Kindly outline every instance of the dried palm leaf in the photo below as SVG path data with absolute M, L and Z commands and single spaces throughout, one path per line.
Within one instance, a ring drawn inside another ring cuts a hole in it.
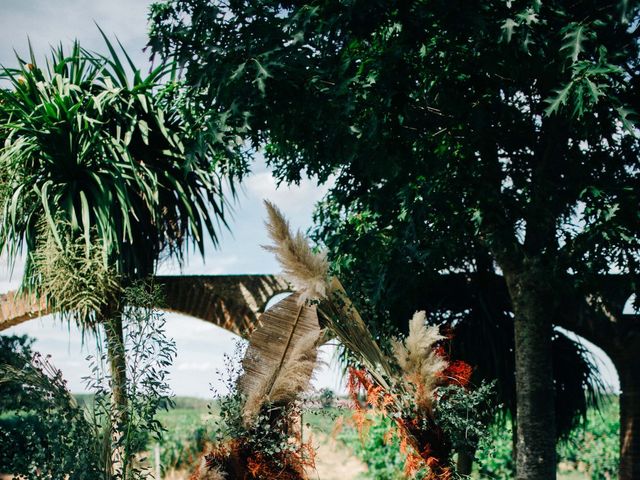
M 252 333 L 247 351 L 243 360 L 244 373 L 238 380 L 238 390 L 246 396 L 245 411 L 245 420 L 249 422 L 260 409 L 264 402 L 275 396 L 281 401 L 293 399 L 297 394 L 308 387 L 316 361 L 317 347 L 321 334 L 315 305 L 309 306 L 299 301 L 300 294 L 296 293 L 282 300 L 261 315 L 260 319 L 261 325 Z M 297 378 L 293 381 L 294 374 Z
M 325 299 L 321 300 L 318 307 L 320 316 L 332 334 L 338 338 L 345 348 L 356 354 L 365 365 L 376 382 L 387 390 L 390 386 L 389 381 L 393 376 L 393 372 L 388 360 L 380 348 L 357 310 L 349 298 L 341 283 L 337 278 L 333 276 L 329 285 L 329 293 Z

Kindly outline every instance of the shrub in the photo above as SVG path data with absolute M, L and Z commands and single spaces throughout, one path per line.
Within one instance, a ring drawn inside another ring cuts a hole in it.
M 134 455 L 144 449 L 151 437 L 160 438 L 164 430 L 157 417 L 158 411 L 172 405 L 166 377 L 175 353 L 175 344 L 165 337 L 163 315 L 153 307 L 158 304 L 158 291 L 143 285 L 137 285 L 125 291 L 127 307 L 124 316 L 125 351 L 128 359 L 127 369 L 127 434 L 114 440 L 110 430 L 111 400 L 110 379 L 104 347 L 98 356 L 90 357 L 92 370 L 96 377 L 85 379 L 94 396 L 82 396 L 83 406 L 79 405 L 69 391 L 61 373 L 44 357 L 37 353 L 31 355 L 31 341 L 22 337 L 0 337 L 0 343 L 4 348 L 0 356 L 0 406 L 3 414 L 0 420 L 0 471 L 35 480 L 42 479 L 95 480 L 129 480 L 146 478 L 140 465 L 133 461 Z M 126 461 L 122 470 L 107 474 L 112 452 L 121 448 L 125 451 Z M 15 392 L 16 396 L 7 396 L 4 392 Z
M 572 431 L 567 439 L 558 446 L 558 455 L 559 459 L 575 469 L 585 468 L 593 480 L 605 480 L 616 478 L 619 459 L 619 406 L 618 399 L 614 397 L 605 402 L 600 410 L 592 409 L 588 412 L 585 428 L 577 428 Z
M 0 387 L 22 388 L 29 399 L 29 409 L 25 409 L 23 402 L 17 402 L 11 410 L 3 410 L 4 415 L 0 422 L 0 442 L 3 446 L 0 453 L 0 470 L 13 474 L 21 478 L 38 479 L 67 478 L 71 480 L 97 480 L 105 478 L 101 453 L 99 431 L 87 418 L 67 389 L 60 371 L 54 368 L 47 359 L 36 353 L 31 359 L 18 350 L 14 352 L 14 362 L 0 364 Z M 13 364 L 23 364 L 22 368 L 16 368 Z
M 512 451 L 512 428 L 510 420 L 493 422 L 486 437 L 480 444 L 476 456 L 476 462 L 481 479 L 492 479 L 507 480 L 515 478 L 515 466 L 513 462 Z
M 326 409 L 334 406 L 336 399 L 336 394 L 329 388 L 324 388 L 319 391 L 317 398 L 322 407 Z
M 340 434 L 339 438 L 354 450 L 355 455 L 369 467 L 367 477 L 373 480 L 399 480 L 405 478 L 404 474 L 405 456 L 400 451 L 398 435 L 388 435 L 393 429 L 393 421 L 385 416 L 376 414 L 367 416 L 368 422 L 367 429 L 360 434 L 354 428 L 347 428 Z

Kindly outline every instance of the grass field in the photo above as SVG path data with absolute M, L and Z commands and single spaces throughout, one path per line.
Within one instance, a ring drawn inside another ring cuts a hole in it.
M 305 425 L 305 436 L 312 435 L 318 448 L 318 479 L 323 480 L 339 479 L 344 480 L 366 479 L 377 480 L 393 480 L 401 477 L 402 457 L 397 450 L 397 446 L 387 445 L 383 437 L 389 427 L 381 421 L 375 420 L 366 436 L 362 437 L 349 425 L 348 411 L 332 408 L 305 413 L 302 419 Z M 560 460 L 558 477 L 564 480 L 613 479 L 617 460 L 617 420 L 618 410 L 617 399 L 613 398 L 599 412 L 591 410 L 584 428 L 578 429 L 559 445 L 558 452 Z M 171 411 L 162 413 L 160 419 L 167 431 L 160 445 L 163 470 L 169 479 L 187 478 L 187 473 L 195 465 L 200 454 L 214 434 L 217 409 L 215 402 L 189 398 L 177 398 L 175 407 Z M 511 442 L 510 425 L 494 428 L 490 439 L 479 452 L 473 477 L 479 479 L 513 479 L 511 456 Z M 345 469 L 347 464 L 352 464 L 348 469 L 354 472 L 352 477 Z

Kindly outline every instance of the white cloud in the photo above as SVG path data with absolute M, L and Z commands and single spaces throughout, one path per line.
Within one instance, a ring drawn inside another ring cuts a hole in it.
M 198 254 L 193 254 L 182 268 L 176 259 L 168 259 L 160 263 L 157 271 L 159 275 L 218 275 L 227 273 L 231 269 L 238 263 L 238 257 L 235 255 L 224 256 L 220 255 L 215 255 L 208 261 L 204 259 Z
M 2 0 L 2 18 L 0 27 L 0 63 L 9 66 L 15 63 L 14 49 L 23 55 L 28 54 L 28 37 L 39 59 L 48 54 L 50 45 L 69 44 L 75 39 L 79 39 L 84 47 L 105 52 L 104 44 L 94 23 L 98 23 L 111 38 L 117 36 L 137 62 L 145 64 L 147 56 L 142 51 L 146 43 L 147 10 L 151 0 L 111 0 L 107 1 L 73 0 Z
M 205 371 L 213 371 L 215 367 L 211 362 L 180 362 L 175 365 L 174 370 L 181 371 L 194 371 L 198 372 Z
M 258 201 L 268 199 L 277 205 L 291 216 L 303 214 L 310 217 L 313 207 L 325 194 L 328 189 L 328 186 L 318 186 L 314 180 L 308 179 L 302 180 L 299 185 L 285 185 L 277 186 L 277 182 L 270 171 L 267 171 L 255 174 L 248 178 L 245 183 L 248 199 Z
M 17 288 L 20 284 L 24 268 L 24 256 L 17 257 L 13 270 L 11 268 L 6 255 L 0 255 L 0 293 L 4 293 Z

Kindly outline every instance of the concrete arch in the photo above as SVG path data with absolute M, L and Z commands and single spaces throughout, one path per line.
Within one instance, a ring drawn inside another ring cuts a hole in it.
M 191 276 L 159 276 L 155 279 L 164 291 L 164 303 L 157 306 L 163 310 L 188 315 L 214 324 L 246 338 L 258 323 L 258 317 L 269 300 L 277 294 L 291 291 L 291 287 L 282 277 L 274 275 L 193 275 Z M 52 313 L 48 308 L 44 300 L 26 296 L 18 296 L 16 292 L 0 293 L 0 331 L 32 319 Z
M 156 276 L 156 281 L 165 291 L 165 305 L 161 306 L 164 310 L 188 315 L 212 323 L 243 337 L 248 336 L 258 323 L 258 317 L 270 299 L 278 294 L 291 291 L 291 287 L 282 277 L 274 275 L 195 275 L 191 276 Z

